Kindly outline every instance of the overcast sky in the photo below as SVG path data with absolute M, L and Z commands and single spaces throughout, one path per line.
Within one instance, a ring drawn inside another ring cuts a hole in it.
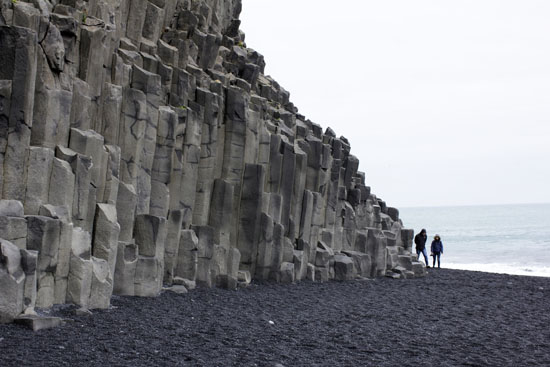
M 329 126 L 350 140 L 353 154 L 360 158 L 360 170 L 366 172 L 367 183 L 377 195 L 395 207 L 550 202 L 550 0 L 414 0 L 243 0 L 242 29 L 246 34 L 246 45 L 265 55 L 267 72 L 291 93 L 291 99 L 302 114 L 325 128 Z

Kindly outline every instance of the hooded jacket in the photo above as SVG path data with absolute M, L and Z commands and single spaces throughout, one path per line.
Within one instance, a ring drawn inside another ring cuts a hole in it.
M 416 246 L 416 250 L 420 251 L 424 250 L 427 239 L 427 236 L 422 235 L 422 231 L 415 236 L 414 241 Z

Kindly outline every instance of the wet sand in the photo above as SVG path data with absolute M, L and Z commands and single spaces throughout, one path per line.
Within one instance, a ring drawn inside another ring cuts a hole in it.
M 55 311 L 68 320 L 62 327 L 34 332 L 17 325 L 0 325 L 0 366 L 327 366 L 550 366 L 550 278 L 525 277 L 443 269 L 431 269 L 427 278 L 405 280 L 381 279 L 362 281 L 317 283 L 305 282 L 292 285 L 258 284 L 236 291 L 198 289 L 183 295 L 164 293 L 158 298 L 112 297 L 112 309 L 94 312 L 92 317 L 75 317 L 71 307 Z

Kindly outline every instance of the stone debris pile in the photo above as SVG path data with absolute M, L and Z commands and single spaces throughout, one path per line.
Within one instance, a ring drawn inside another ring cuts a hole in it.
M 52 0 L 12 1 L 0 0 L 0 320 L 9 321 L 23 313 L 33 314 L 35 308 L 48 308 L 56 304 L 74 303 L 85 309 L 108 308 L 112 294 L 154 297 L 165 287 L 224 287 L 232 289 L 256 279 L 282 282 L 343 280 L 378 276 L 411 277 L 425 274 L 424 267 L 410 254 L 413 230 L 404 229 L 398 212 L 372 194 L 346 139 L 302 117 L 289 99 L 289 93 L 265 73 L 263 56 L 246 46 L 239 19 L 241 0 Z

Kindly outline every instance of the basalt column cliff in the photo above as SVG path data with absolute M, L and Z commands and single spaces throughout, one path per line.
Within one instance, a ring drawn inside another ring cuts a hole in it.
M 109 307 L 111 295 L 157 296 L 163 288 L 196 286 L 236 288 L 254 279 L 292 282 L 304 279 L 323 281 L 382 276 L 406 277 L 424 274 L 424 267 L 410 254 L 412 230 L 403 229 L 397 210 L 372 194 L 346 139 L 303 118 L 289 100 L 289 93 L 263 73 L 265 64 L 262 55 L 246 47 L 239 26 L 240 0 L 0 0 L 0 320 L 5 321 L 57 304 L 72 303 L 88 309 Z

